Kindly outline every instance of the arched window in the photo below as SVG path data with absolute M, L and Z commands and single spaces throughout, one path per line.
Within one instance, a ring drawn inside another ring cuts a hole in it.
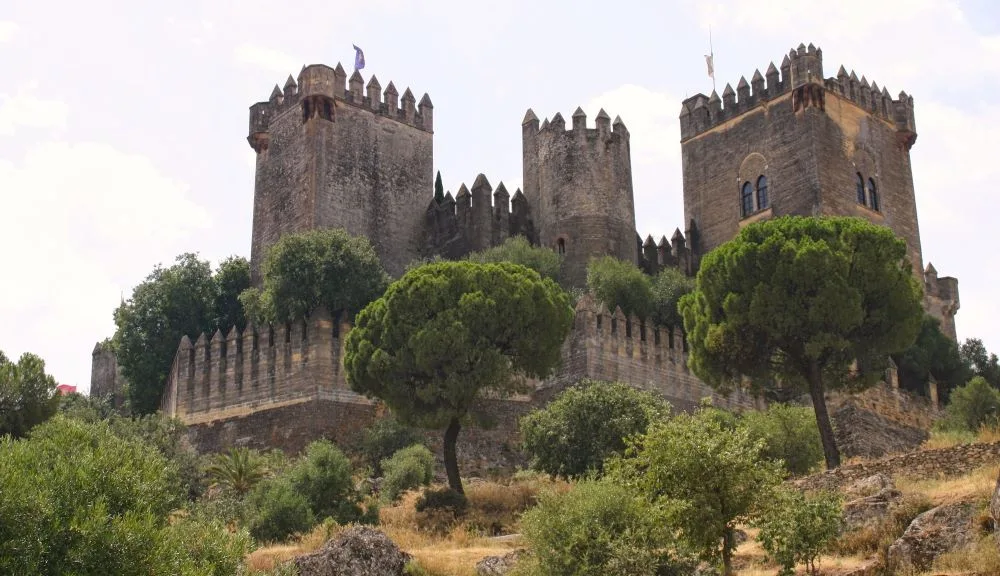
M 757 210 L 764 210 L 769 207 L 768 190 L 767 177 L 762 175 L 757 179 Z
M 741 195 L 741 204 L 742 216 L 745 217 L 753 213 L 753 188 L 750 182 L 745 182 L 743 185 Z
M 873 179 L 869 177 L 868 184 L 868 195 L 871 209 L 876 211 L 880 211 L 880 201 L 879 196 L 876 185 Z
M 859 173 L 857 173 L 856 186 L 857 202 L 862 205 L 867 205 L 866 200 L 864 182 L 862 175 Z
M 566 251 L 565 246 L 565 241 L 562 237 L 557 240 L 557 250 L 558 254 L 563 255 L 564 255 Z

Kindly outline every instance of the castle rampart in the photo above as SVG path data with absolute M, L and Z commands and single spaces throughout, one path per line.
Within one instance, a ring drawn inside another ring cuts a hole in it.
M 526 237 L 531 241 L 536 241 L 529 206 L 523 193 L 518 188 L 512 197 L 501 181 L 494 191 L 485 175 L 479 173 L 470 190 L 463 182 L 454 198 L 449 190 L 441 202 L 432 198 L 425 212 L 425 256 L 436 255 L 451 259 L 460 258 L 474 251 L 478 251 L 501 244 L 508 238 L 519 235 Z
M 677 228 L 668 243 L 667 237 L 662 236 L 659 242 L 655 242 L 652 236 L 648 235 L 644 242 L 638 235 L 636 236 L 639 267 L 648 274 L 655 275 L 664 268 L 676 268 L 688 276 L 694 276 L 697 271 L 697 263 L 694 240 L 698 234 L 693 222 L 688 226 L 687 237 Z
M 564 255 L 564 278 L 572 285 L 581 286 L 585 283 L 587 262 L 593 257 L 610 255 L 626 261 L 637 263 L 635 243 L 635 215 L 630 156 L 630 135 L 621 117 L 612 121 L 603 108 L 597 115 L 594 128 L 587 128 L 586 114 L 578 107 L 572 117 L 572 126 L 569 130 L 560 112 L 550 120 L 546 119 L 540 124 L 532 109 L 528 110 L 522 123 L 524 194 L 528 201 L 538 235 L 539 244 L 553 249 Z

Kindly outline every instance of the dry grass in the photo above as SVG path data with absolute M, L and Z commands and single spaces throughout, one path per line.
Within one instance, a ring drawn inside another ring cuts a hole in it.
M 966 431 L 951 431 L 933 430 L 929 439 L 922 444 L 920 450 L 930 450 L 954 447 L 960 445 L 979 443 L 989 443 L 1000 442 L 1000 427 L 996 427 L 984 425 L 976 432 Z
M 318 525 L 311 532 L 297 537 L 287 543 L 264 546 L 251 553 L 248 558 L 249 575 L 270 573 L 278 566 L 298 556 L 312 552 L 319 548 L 327 541 L 348 527 L 329 522 Z
M 934 570 L 927 574 L 958 573 L 972 573 L 982 575 L 995 575 L 1000 574 L 1000 548 L 992 535 L 985 535 L 965 549 L 953 551 L 942 555 L 936 559 L 933 566 Z
M 898 489 L 904 493 L 921 493 L 926 495 L 935 506 L 961 501 L 973 500 L 978 501 L 988 500 L 992 494 L 997 476 L 997 465 L 987 465 L 970 471 L 963 476 L 950 478 L 914 479 L 901 475 L 894 479 Z

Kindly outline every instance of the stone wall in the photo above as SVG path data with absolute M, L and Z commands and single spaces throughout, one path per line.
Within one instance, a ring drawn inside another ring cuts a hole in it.
M 853 464 L 846 464 L 832 471 L 828 471 L 795 481 L 795 485 L 806 490 L 829 489 L 838 489 L 852 482 L 880 473 L 890 476 L 903 476 L 915 479 L 926 479 L 959 476 L 981 466 L 1000 464 L 1000 442 L 995 443 L 962 445 L 946 448 L 913 452 L 892 456 L 872 462 Z
M 116 354 L 110 346 L 99 342 L 95 347 L 92 354 L 92 367 L 90 389 L 90 396 L 100 398 L 110 397 L 113 405 L 117 408 L 122 406 L 124 402 L 124 394 L 127 384 L 117 360 Z

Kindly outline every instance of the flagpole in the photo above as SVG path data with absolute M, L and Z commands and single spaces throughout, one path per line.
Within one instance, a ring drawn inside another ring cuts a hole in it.
M 712 42 L 711 25 L 709 25 L 710 43 L 710 54 L 712 59 L 713 69 L 713 73 L 714 71 L 714 50 Z M 712 75 L 713 87 L 713 93 L 716 89 L 715 78 L 714 72 Z

